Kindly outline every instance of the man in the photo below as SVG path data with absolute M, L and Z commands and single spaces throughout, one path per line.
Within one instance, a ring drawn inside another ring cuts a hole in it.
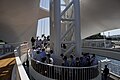
M 73 56 L 74 55 L 70 55 L 70 67 L 75 67 L 75 60 Z
M 90 60 L 91 66 L 96 65 L 98 64 L 98 60 L 95 55 L 96 54 L 93 54 Z
M 104 79 L 105 80 L 107 80 L 107 77 L 109 73 L 109 68 L 108 70 L 107 65 L 105 65 L 105 67 L 103 71 Z
M 46 54 L 45 49 L 42 49 L 42 50 L 41 54 L 40 52 L 41 62 L 45 62 L 46 58 Z
M 32 47 L 35 45 L 35 40 L 33 36 L 31 39 Z

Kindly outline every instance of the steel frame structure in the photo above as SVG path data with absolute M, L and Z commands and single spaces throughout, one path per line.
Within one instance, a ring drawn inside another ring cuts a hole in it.
M 54 49 L 55 53 L 59 55 L 60 55 L 62 51 L 61 50 L 61 44 L 69 44 L 69 48 L 67 45 L 68 48 L 65 50 L 64 54 L 66 55 L 75 49 L 74 53 L 75 53 L 76 56 L 81 56 L 81 51 L 82 53 L 81 46 L 81 36 L 80 21 L 80 4 L 79 0 L 70 0 L 68 4 L 66 5 L 64 10 L 62 12 L 61 9 L 61 0 L 51 0 L 50 3 L 50 27 L 51 43 L 51 48 Z M 67 24 L 66 26 L 67 28 L 65 32 L 63 33 L 62 34 L 61 28 L 62 22 Z M 67 14 L 69 11 L 70 8 L 72 12 L 73 11 L 74 12 L 70 14 L 72 14 L 71 16 Z M 71 39 L 67 40 L 66 41 L 66 37 L 71 37 Z M 71 35 L 73 36 L 70 36 Z

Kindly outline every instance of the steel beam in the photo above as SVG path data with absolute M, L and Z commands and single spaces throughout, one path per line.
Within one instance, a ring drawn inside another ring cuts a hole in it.
M 76 44 L 75 48 L 76 46 L 75 51 L 75 55 L 77 56 L 81 56 L 82 49 L 81 48 L 81 30 L 80 26 L 81 28 L 80 23 L 80 4 L 79 0 L 73 0 L 74 14 L 75 22 L 74 20 L 75 28 L 74 26 L 75 39 Z
M 54 2 L 54 21 L 55 35 L 55 44 L 54 45 L 55 53 L 59 55 L 61 54 L 61 39 L 60 41 L 61 35 L 61 13 L 60 15 L 61 11 L 60 4 L 61 4 L 61 0 L 53 0 Z
M 65 14 L 65 13 L 70 7 L 73 3 L 73 1 L 71 1 L 66 8 L 62 11 L 61 16 L 64 14 Z

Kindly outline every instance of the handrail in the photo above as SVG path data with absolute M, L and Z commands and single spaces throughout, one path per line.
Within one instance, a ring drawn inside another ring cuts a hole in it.
M 107 50 L 111 51 L 120 52 L 120 50 L 114 49 L 106 48 L 94 47 L 81 47 L 83 48 L 87 48 L 96 49 L 103 50 Z
M 120 73 L 119 68 L 120 70 L 120 65 L 110 62 L 107 63 L 109 64 L 108 67 L 110 70 L 111 74 L 112 74 L 120 78 Z M 112 67 L 116 68 L 113 70 Z
M 49 64 L 38 61 L 32 58 L 31 59 L 31 65 L 35 71 L 42 75 L 47 77 L 50 78 L 60 80 L 87 80 L 96 78 L 99 74 L 100 70 L 100 69 L 98 65 L 87 67 L 68 67 L 56 65 Z
M 31 59 L 41 64 L 48 65 L 48 66 L 52 66 L 60 68 L 68 68 L 75 69 L 73 68 L 77 69 L 75 68 L 80 69 L 86 68 L 84 69 L 90 68 L 94 68 L 98 66 L 99 65 L 95 65 L 87 67 L 69 67 L 57 65 L 47 64 L 49 63 L 44 63 L 34 59 L 31 57 Z
M 16 76 L 17 80 L 30 80 L 24 68 L 20 59 L 20 55 L 19 57 L 20 52 L 19 54 L 18 51 L 19 47 L 15 47 L 17 48 L 14 50 L 15 58 L 17 67 L 16 74 L 17 72 Z

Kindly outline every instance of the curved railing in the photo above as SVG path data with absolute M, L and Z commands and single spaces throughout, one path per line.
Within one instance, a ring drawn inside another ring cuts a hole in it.
M 67 67 L 55 65 L 43 63 L 32 58 L 31 59 L 31 65 L 34 69 L 34 70 L 42 75 L 53 79 L 62 80 L 89 80 L 95 78 L 99 75 L 99 69 L 98 65 L 87 67 Z
M 14 47 L 8 44 L 2 44 L 4 45 L 0 45 L 0 56 L 2 56 L 6 54 L 7 52 L 7 54 L 10 53 L 14 52 Z
M 16 64 L 13 69 L 12 73 L 11 80 L 30 80 L 22 64 L 23 64 L 23 63 L 25 59 L 22 59 L 22 57 L 25 53 L 27 58 L 28 48 L 28 43 L 24 43 L 22 44 L 21 44 L 17 47 L 15 48 L 14 52 L 15 56 Z

